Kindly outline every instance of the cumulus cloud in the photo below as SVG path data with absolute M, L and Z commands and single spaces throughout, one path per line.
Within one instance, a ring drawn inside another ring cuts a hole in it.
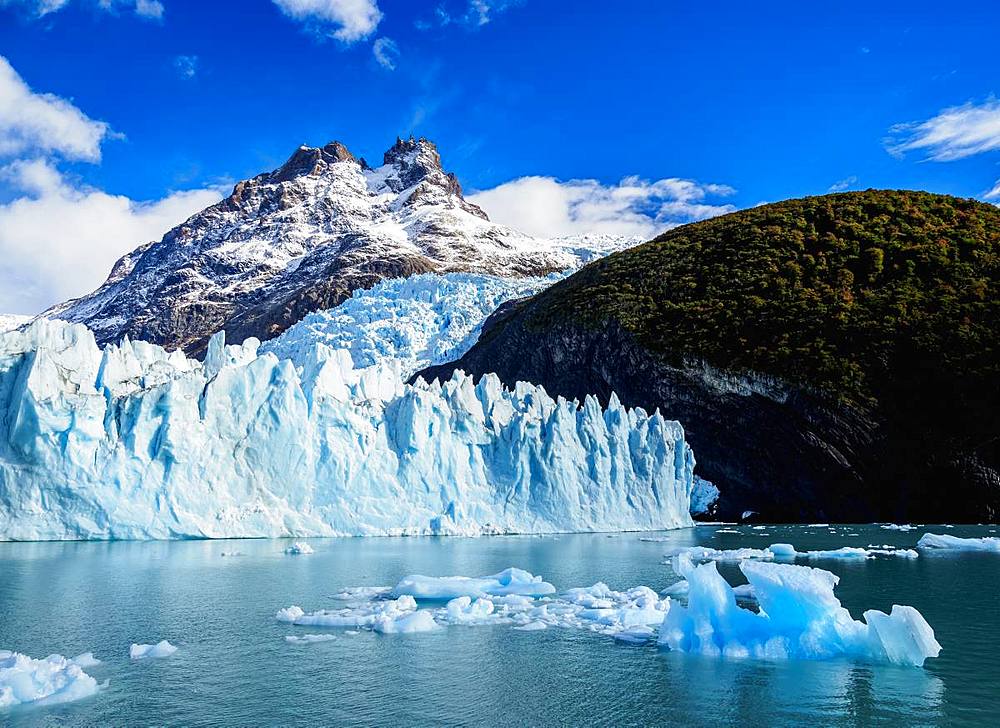
M 856 185 L 859 181 L 857 176 L 853 175 L 834 183 L 828 188 L 828 192 L 832 193 L 845 191 Z
M 57 153 L 68 159 L 97 162 L 100 158 L 100 143 L 111 131 L 106 123 L 91 119 L 69 102 L 51 94 L 34 92 L 4 57 L 0 56 L 0 156 L 13 156 L 29 150 L 37 150 L 47 153 Z
M 310 28 L 331 36 L 345 43 L 351 43 L 369 37 L 376 29 L 383 17 L 376 0 L 272 0 L 285 15 L 304 24 Z
M 651 181 L 629 176 L 616 185 L 605 185 L 593 179 L 560 181 L 552 177 L 528 176 L 470 195 L 470 200 L 484 209 L 494 220 L 539 237 L 555 237 L 590 233 L 632 235 L 650 238 L 663 231 L 684 223 L 704 219 L 736 210 L 733 205 L 712 202 L 716 198 L 729 196 L 735 192 L 731 187 L 676 178 Z
M 898 157 L 912 151 L 924 152 L 931 161 L 952 161 L 1000 149 L 1000 100 L 990 99 L 980 105 L 970 103 L 945 109 L 935 116 L 925 121 L 897 125 L 892 128 L 886 142 L 887 150 Z
M 139 244 L 158 239 L 168 230 L 191 215 L 222 198 L 218 189 L 203 189 L 174 192 L 159 200 L 140 202 L 74 183 L 48 161 L 36 159 L 15 161 L 0 169 L 0 179 L 19 196 L 0 206 L 0 312 L 33 314 L 61 301 L 87 293 L 102 284 L 116 260 Z
M 373 54 L 378 64 L 388 70 L 395 70 L 399 57 L 399 49 L 396 43 L 392 39 L 385 37 L 380 37 L 374 41 L 372 48 Z

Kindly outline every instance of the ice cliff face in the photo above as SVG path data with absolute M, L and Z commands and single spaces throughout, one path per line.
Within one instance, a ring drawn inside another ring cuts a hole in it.
M 46 316 L 88 324 L 100 342 L 116 343 L 124 336 L 201 354 L 211 334 L 226 329 L 231 341 L 272 338 L 310 312 L 334 307 L 359 288 L 368 288 L 380 280 L 428 272 L 470 271 L 509 277 L 540 275 L 569 268 L 633 241 L 595 237 L 551 241 L 535 239 L 488 220 L 485 212 L 465 200 L 456 177 L 443 171 L 436 148 L 429 140 L 398 140 L 375 170 L 336 141 L 321 148 L 300 147 L 281 168 L 239 183 L 228 198 L 194 216 L 165 235 L 163 239 L 140 247 L 117 262 L 105 284 L 91 294 L 52 308 Z
M 127 341 L 100 349 L 87 327 L 42 319 L 21 330 L 0 334 L 0 539 L 82 539 L 540 532 L 671 528 L 688 524 L 694 461 L 680 425 L 639 410 L 625 410 L 614 398 L 605 410 L 591 397 L 582 404 L 549 397 L 542 388 L 522 383 L 507 390 L 491 375 L 477 383 L 460 373 L 444 384 L 403 384 L 398 362 L 356 370 L 348 352 L 318 344 L 297 353 L 295 361 L 257 353 L 257 341 L 225 347 L 222 336 L 213 337 L 204 364 L 148 343 Z

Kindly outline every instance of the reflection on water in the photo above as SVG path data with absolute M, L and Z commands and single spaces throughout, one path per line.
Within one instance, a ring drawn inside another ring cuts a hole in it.
M 857 563 L 815 562 L 843 577 L 837 593 L 856 618 L 867 608 L 888 610 L 894 602 L 916 606 L 935 629 L 945 651 L 921 670 L 850 662 L 778 662 L 732 661 L 665 652 L 652 645 L 626 646 L 592 633 L 554 629 L 524 633 L 505 627 L 450 628 L 427 635 L 336 634 L 335 640 L 311 645 L 288 645 L 283 636 L 308 631 L 275 622 L 275 610 L 296 603 L 308 610 L 334 606 L 331 596 L 347 586 L 392 584 L 407 573 L 481 575 L 514 565 L 542 574 L 560 589 L 606 581 L 615 589 L 645 584 L 660 590 L 677 579 L 662 558 L 666 547 L 698 543 L 724 548 L 790 542 L 801 550 L 874 543 L 912 546 L 922 532 L 898 533 L 867 526 L 842 529 L 779 527 L 719 534 L 713 526 L 664 534 L 669 543 L 642 542 L 637 534 L 473 539 L 335 539 L 310 541 L 317 553 L 304 558 L 283 555 L 284 541 L 209 542 L 0 544 L 0 646 L 38 656 L 94 651 L 105 663 L 88 671 L 110 686 L 99 695 L 76 704 L 0 712 L 0 723 L 18 726 L 155 724 L 212 725 L 400 724 L 648 724 L 873 725 L 990 725 L 1000 720 L 999 628 L 994 600 L 1000 588 L 1000 555 L 925 555 L 916 560 L 889 558 Z M 131 663 L 128 644 L 162 640 L 181 646 L 171 659 Z M 975 529 L 953 529 L 954 535 L 985 535 Z M 720 571 L 733 580 L 737 570 L 726 564 Z M 222 551 L 241 551 L 243 556 L 222 558 Z

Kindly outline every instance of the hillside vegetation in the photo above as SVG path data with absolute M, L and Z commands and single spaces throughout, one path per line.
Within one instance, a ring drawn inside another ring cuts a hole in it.
M 979 202 L 920 192 L 868 190 L 770 204 L 675 229 L 650 242 L 599 261 L 536 298 L 526 310 L 528 327 L 544 327 L 562 320 L 597 326 L 615 319 L 645 346 L 675 364 L 694 357 L 724 369 L 762 372 L 842 398 L 897 411 L 925 410 L 919 415 L 987 416 L 995 426 L 997 391 L 1000 387 L 1000 208 Z

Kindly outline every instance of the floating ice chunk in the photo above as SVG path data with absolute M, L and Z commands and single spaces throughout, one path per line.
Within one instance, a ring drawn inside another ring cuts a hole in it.
M 717 529 L 714 533 L 721 534 L 735 534 L 739 535 L 743 532 L 735 529 L 731 529 L 723 528 L 721 529 Z
M 35 659 L 20 653 L 0 649 L 0 709 L 26 704 L 46 705 L 73 701 L 94 695 L 100 687 L 95 679 L 82 670 L 84 665 L 76 661 L 89 656 L 90 660 L 82 660 L 89 666 L 96 663 L 91 652 L 71 660 L 55 654 L 43 659 Z
M 549 627 L 544 621 L 536 620 L 519 626 L 514 627 L 515 630 L 520 631 L 539 631 L 547 629 Z
M 861 560 L 870 559 L 876 556 L 889 556 L 905 558 L 918 558 L 919 554 L 911 549 L 897 549 L 891 546 L 862 548 L 858 547 L 845 547 L 829 550 L 814 550 L 802 552 L 796 551 L 792 545 L 780 543 L 768 547 L 777 559 L 824 559 Z
M 481 624 L 487 621 L 491 621 L 495 608 L 494 604 L 491 600 L 484 598 L 478 598 L 474 600 L 468 596 L 461 596 L 449 601 L 446 605 L 445 611 L 448 622 L 454 624 Z
M 733 589 L 719 574 L 714 562 L 694 567 L 688 558 L 680 557 L 677 564 L 690 584 L 688 606 L 673 604 L 660 629 L 659 643 L 669 649 L 715 656 L 766 659 L 826 659 L 840 656 L 918 666 L 928 657 L 936 657 L 941 648 L 933 637 L 933 631 L 920 614 L 912 608 L 895 606 L 889 615 L 873 610 L 865 613 L 865 623 L 854 620 L 833 593 L 840 578 L 830 572 L 805 566 L 747 561 L 740 562 L 740 569 L 747 578 L 760 605 L 760 613 L 738 607 Z
M 280 610 L 275 614 L 278 621 L 304 626 L 339 627 L 372 627 L 379 619 L 386 618 L 391 620 L 415 610 L 417 606 L 413 596 L 404 595 L 394 600 L 388 599 L 378 600 L 334 610 L 321 610 L 307 614 L 300 606 L 291 606 Z
M 673 557 L 686 553 L 692 560 L 709 561 L 740 561 L 750 559 L 772 560 L 776 554 L 769 549 L 744 548 L 720 550 L 704 546 L 687 546 L 670 549 L 664 554 L 668 557 Z
M 302 542 L 294 542 L 292 545 L 285 549 L 284 553 L 290 555 L 309 555 L 315 553 L 313 548 L 309 544 Z
M 651 627 L 645 626 L 635 626 L 614 634 L 614 640 L 632 644 L 643 644 L 648 642 L 655 637 L 655 631 Z
M 918 540 L 917 547 L 923 549 L 934 549 L 964 551 L 1000 552 L 1000 538 L 994 537 L 972 538 L 964 538 L 947 535 L 926 533 Z
M 904 524 L 890 524 L 880 524 L 881 528 L 886 530 L 901 531 L 909 531 L 914 530 L 918 527 L 914 525 Z
M 175 653 L 178 648 L 170 643 L 166 640 L 162 640 L 154 645 L 148 644 L 132 644 L 129 653 L 131 659 L 136 660 L 151 658 L 160 658 L 167 657 Z
M 307 635 L 295 636 L 286 636 L 285 638 L 286 642 L 294 644 L 310 644 L 329 641 L 336 639 L 335 635 L 329 634 L 305 634 Z
M 669 598 L 662 599 L 649 587 L 641 586 L 622 592 L 612 590 L 605 584 L 600 582 L 590 587 L 570 589 L 561 597 L 565 601 L 584 608 L 576 614 L 580 619 L 618 628 L 623 630 L 641 626 L 659 626 L 670 607 Z
M 377 586 L 373 587 L 363 586 L 358 587 L 349 587 L 334 595 L 333 598 L 342 601 L 359 601 L 369 600 L 388 595 L 392 591 L 392 587 L 384 586 Z
M 92 652 L 85 652 L 69 661 L 71 662 L 79 667 L 84 669 L 97 666 L 101 664 L 101 660 L 97 659 Z
M 387 634 L 394 633 L 404 634 L 433 631 L 441 628 L 435 621 L 431 610 L 421 610 L 399 616 L 381 615 L 372 623 L 374 631 Z
M 555 593 L 556 589 L 553 585 L 543 581 L 542 577 L 533 575 L 526 571 L 511 567 L 497 574 L 478 578 L 465 576 L 431 577 L 420 575 L 411 575 L 403 578 L 392 591 L 393 596 L 409 595 L 418 599 L 447 600 L 462 596 L 470 597 L 516 595 L 537 597 Z

